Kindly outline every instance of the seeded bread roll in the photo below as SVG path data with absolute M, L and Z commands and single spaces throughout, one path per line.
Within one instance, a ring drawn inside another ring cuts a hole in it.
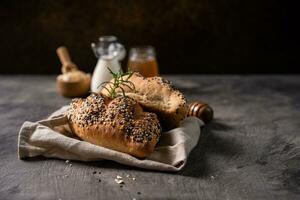
M 125 86 L 122 87 L 126 95 L 136 100 L 142 107 L 151 112 L 156 113 L 162 126 L 164 130 L 168 130 L 179 126 L 181 120 L 182 120 L 186 117 L 188 112 L 188 108 L 186 100 L 183 94 L 172 86 L 171 82 L 161 77 L 152 77 L 146 78 L 138 73 L 133 73 L 129 80 L 129 81 L 133 83 L 135 87 L 135 91 Z M 109 96 L 108 92 L 104 87 L 101 92 L 101 93 L 107 96 Z M 116 88 L 116 92 L 120 93 L 122 92 L 120 88 Z M 110 88 L 110 86 L 106 84 L 106 88 Z M 123 78 L 126 79 L 126 77 Z
M 69 124 L 73 132 L 82 139 L 93 144 L 101 146 L 125 153 L 141 158 L 147 157 L 149 155 L 154 151 L 154 148 L 160 137 L 161 133 L 161 128 L 158 120 L 156 114 L 143 111 L 142 107 L 133 99 L 129 97 L 117 97 L 112 100 L 100 94 L 92 94 L 85 99 L 74 99 L 70 105 L 70 109 L 68 111 Z

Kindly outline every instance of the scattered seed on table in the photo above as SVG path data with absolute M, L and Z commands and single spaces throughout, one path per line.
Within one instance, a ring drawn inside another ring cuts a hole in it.
M 115 182 L 119 184 L 125 184 L 123 180 L 119 179 L 115 179 Z

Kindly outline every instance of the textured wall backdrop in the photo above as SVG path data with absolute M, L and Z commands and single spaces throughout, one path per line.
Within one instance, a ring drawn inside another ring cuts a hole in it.
M 85 1 L 59 0 L 48 1 L 44 0 L 9 1 L 3 0 L 0 4 L 0 44 L 1 65 L 0 73 L 59 73 L 60 66 L 54 50 L 60 45 L 66 45 L 70 50 L 74 61 L 84 70 L 92 72 L 96 60 L 90 48 L 90 42 L 97 40 L 97 36 L 113 34 L 128 48 L 134 45 L 150 44 L 156 47 L 161 73 L 272 73 L 281 72 L 290 73 L 295 71 L 292 64 L 297 65 L 294 50 L 297 46 L 294 39 L 298 37 L 290 28 L 296 25 L 291 20 L 295 12 L 291 12 L 293 8 L 289 7 L 278 0 L 193 0 L 137 1 L 115 0 L 105 1 L 89 0 Z M 289 34 L 293 32 L 295 37 Z

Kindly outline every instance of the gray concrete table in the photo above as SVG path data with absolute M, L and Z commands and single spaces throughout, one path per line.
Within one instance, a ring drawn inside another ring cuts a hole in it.
M 126 166 L 109 161 L 103 161 L 87 163 L 81 162 L 73 162 L 67 163 L 62 160 L 38 158 L 25 161 L 18 160 L 17 153 L 17 137 L 20 127 L 25 120 L 36 121 L 45 117 L 52 112 L 71 101 L 55 94 L 55 76 L 0 76 L 0 199 L 92 199 L 227 199 L 231 200 L 248 199 L 300 199 L 300 191 L 300 76 L 206 76 L 166 76 L 180 89 L 184 92 L 189 100 L 200 100 L 208 102 L 215 109 L 215 120 L 202 129 L 202 135 L 196 148 L 191 154 L 186 167 L 180 173 L 167 173 L 143 170 Z M 124 177 L 128 175 L 136 177 L 136 181 L 127 181 L 124 187 L 120 187 L 114 180 L 117 175 Z

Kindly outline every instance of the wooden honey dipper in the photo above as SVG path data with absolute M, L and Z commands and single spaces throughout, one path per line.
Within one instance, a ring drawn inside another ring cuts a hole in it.
M 214 115 L 213 109 L 207 104 L 203 102 L 197 101 L 199 102 L 193 102 L 189 104 L 188 116 L 193 116 L 197 117 L 203 121 L 204 123 L 208 123 L 213 119 Z

